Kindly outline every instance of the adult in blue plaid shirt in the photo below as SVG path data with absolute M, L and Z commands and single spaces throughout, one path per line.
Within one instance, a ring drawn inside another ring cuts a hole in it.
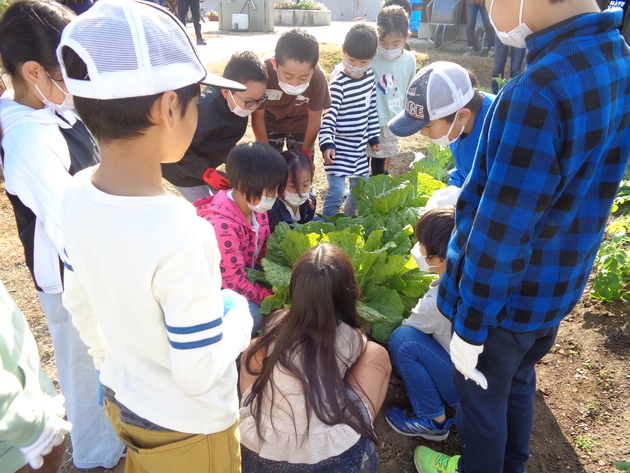
M 419 446 L 413 458 L 420 473 L 523 473 L 528 458 L 535 390 L 535 365 L 554 344 L 559 323 L 580 300 L 600 243 L 613 200 L 630 155 L 630 79 L 630 51 L 617 29 L 623 20 L 621 8 L 599 12 L 596 0 L 485 0 L 497 34 L 507 46 L 528 47 L 528 68 L 501 91 L 486 118 L 473 169 L 462 189 L 456 211 L 456 224 L 447 255 L 447 270 L 441 282 L 437 307 L 453 321 L 454 332 L 450 347 L 454 367 L 454 381 L 460 404 L 456 415 L 463 456 L 448 457 Z

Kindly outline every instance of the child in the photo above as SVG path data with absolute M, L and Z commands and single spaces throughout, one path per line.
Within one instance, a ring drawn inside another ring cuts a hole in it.
M 425 212 L 416 224 L 415 231 L 418 242 L 412 251 L 421 271 L 433 273 L 439 276 L 431 285 L 429 290 L 418 303 L 408 319 L 403 320 L 402 326 L 394 331 L 389 339 L 388 348 L 393 363 L 404 382 L 413 409 L 409 412 L 406 408 L 391 407 L 387 410 L 386 420 L 394 430 L 404 435 L 421 437 L 428 440 L 441 441 L 447 438 L 453 419 L 447 419 L 445 413 L 445 404 L 455 408 L 457 400 L 452 381 L 452 365 L 449 354 L 449 344 L 451 336 L 451 322 L 438 311 L 436 303 L 439 281 L 446 267 L 445 262 L 447 245 L 454 226 L 454 206 L 443 206 Z
M 213 224 L 221 255 L 221 263 L 222 287 L 233 290 L 242 295 L 249 301 L 250 312 L 254 320 L 252 335 L 257 333 L 263 320 L 259 310 L 262 299 L 272 294 L 271 290 L 257 283 L 249 282 L 245 268 L 261 268 L 261 261 L 266 251 L 266 241 L 270 233 L 267 213 L 273 206 L 278 195 L 282 193 L 287 177 L 287 165 L 281 154 L 265 143 L 256 142 L 236 145 L 227 157 L 226 168 L 227 175 L 234 188 L 230 191 L 220 191 L 215 195 L 196 202 L 197 214 Z
M 267 92 L 267 102 L 252 114 L 252 128 L 257 141 L 268 143 L 280 152 L 286 143 L 287 149 L 306 154 L 313 162 L 313 150 L 316 138 L 319 132 L 323 110 L 330 105 L 330 96 L 324 71 L 318 66 L 319 54 L 319 46 L 316 38 L 305 30 L 294 28 L 283 33 L 277 42 L 274 56 L 264 61 L 268 71 Z
M 424 473 L 464 471 L 468 473 L 523 472 L 528 458 L 534 407 L 535 365 L 554 345 L 559 323 L 580 300 L 589 276 L 618 187 L 630 155 L 630 136 L 627 125 L 630 118 L 630 50 L 617 28 L 622 24 L 622 12 L 619 8 L 600 12 L 595 0 L 496 0 L 488 2 L 489 16 L 500 39 L 508 46 L 528 48 L 528 65 L 524 72 L 506 84 L 490 109 L 484 123 L 474 165 L 464 185 L 457 204 L 455 229 L 447 251 L 446 268 L 437 294 L 438 309 L 452 320 L 454 331 L 450 346 L 455 388 L 460 402 L 457 412 L 457 425 L 462 447 L 462 458 L 445 456 L 421 446 L 415 453 L 415 462 Z
M 216 170 L 225 160 L 230 150 L 243 136 L 247 128 L 248 118 L 266 99 L 265 91 L 268 78 L 266 68 L 254 53 L 247 51 L 233 54 L 224 70 L 223 77 L 243 84 L 248 88 L 242 93 L 210 86 L 204 89 L 197 105 L 198 113 L 198 123 L 191 145 L 179 162 L 162 165 L 163 176 L 190 202 L 210 196 L 211 190 L 230 189 L 230 184 L 224 174 Z
M 496 96 L 477 90 L 477 76 L 454 63 L 439 60 L 418 71 L 406 95 L 404 110 L 389 122 L 390 131 L 399 136 L 408 136 L 419 131 L 434 143 L 443 146 L 449 145 L 455 161 L 455 168 L 450 176 L 448 185 L 458 189 L 449 188 L 435 194 L 436 198 L 447 195 L 454 196 L 455 200 L 439 202 L 444 205 L 455 204 L 457 195 L 473 166 L 473 161 L 485 118 Z
M 350 182 L 350 189 L 356 185 L 360 178 L 368 179 L 368 164 L 365 148 L 368 143 L 375 150 L 380 150 L 374 74 L 369 67 L 377 47 L 377 38 L 373 28 L 364 23 L 356 23 L 349 30 L 342 46 L 343 56 L 342 68 L 331 80 L 332 105 L 325 113 L 320 134 L 320 144 L 329 187 L 324 200 L 323 215 L 330 216 L 337 214 L 343 201 L 347 177 Z M 344 212 L 349 215 L 355 215 L 354 196 L 348 195 Z
M 387 123 L 400 112 L 404 110 L 404 100 L 406 92 L 414 77 L 416 70 L 415 56 L 402 48 L 409 37 L 408 29 L 409 23 L 408 17 L 400 6 L 388 6 L 379 12 L 377 18 L 377 30 L 379 41 L 378 51 L 371 63 L 376 83 L 376 101 L 379 121 L 381 149 L 376 153 L 368 145 L 367 152 L 370 162 L 372 175 L 383 174 L 388 174 L 391 157 L 398 155 L 398 138 L 387 128 Z
M 295 223 L 303 224 L 313 220 L 316 207 L 316 200 L 314 195 L 310 192 L 313 178 L 313 169 L 310 161 L 305 155 L 292 152 L 293 151 L 285 151 L 281 153 L 287 163 L 288 169 L 288 178 L 283 196 L 278 198 L 271 210 L 268 212 L 269 224 L 272 233 L 279 222 L 283 221 L 290 224 Z
M 244 355 L 240 378 L 241 403 L 240 424 L 244 473 L 280 471 L 304 472 L 323 471 L 355 473 L 376 471 L 375 435 L 372 423 L 383 402 L 387 389 L 391 367 L 386 350 L 373 342 L 368 342 L 360 328 L 356 306 L 360 293 L 351 262 L 340 249 L 330 244 L 322 244 L 307 251 L 293 267 L 290 284 L 291 308 L 274 313 L 265 323 L 264 335 L 252 343 Z
M 180 22 L 163 8 L 147 2 L 122 0 L 102 0 L 67 26 L 63 33 L 58 51 L 65 81 L 80 115 L 97 140 L 101 151 L 101 164 L 76 175 L 65 196 L 61 213 L 65 237 L 66 292 L 63 300 L 96 362 L 105 395 L 104 402 L 110 421 L 127 446 L 126 471 L 172 472 L 177 471 L 207 473 L 211 464 L 213 471 L 239 472 L 240 465 L 237 425 L 236 358 L 249 342 L 252 323 L 244 297 L 220 291 L 219 251 L 211 224 L 196 216 L 193 208 L 182 199 L 168 194 L 163 187 L 160 162 L 177 162 L 189 145 L 197 123 L 197 101 L 202 80 L 205 85 L 244 90 L 239 84 L 207 74 Z M 155 66 L 156 51 L 161 52 L 161 61 Z
M 63 274 L 60 257 L 63 253 L 64 237 L 61 222 L 61 203 L 72 175 L 100 161 L 97 145 L 82 121 L 71 110 L 72 104 L 64 84 L 55 52 L 63 29 L 75 16 L 71 11 L 50 0 L 18 0 L 9 5 L 0 18 L 0 52 L 3 69 L 10 75 L 13 88 L 5 91 L 0 100 L 0 120 L 4 134 L 2 145 L 2 161 L 6 192 L 15 214 L 19 235 L 23 245 L 26 264 L 30 271 L 52 340 L 55 356 L 55 364 L 62 392 L 66 399 L 67 417 L 75 426 L 70 437 L 73 451 L 73 463 L 78 468 L 113 468 L 120 460 L 124 447 L 113 430 L 102 407 L 98 403 L 96 372 L 92 358 L 72 322 L 72 317 L 62 306 Z

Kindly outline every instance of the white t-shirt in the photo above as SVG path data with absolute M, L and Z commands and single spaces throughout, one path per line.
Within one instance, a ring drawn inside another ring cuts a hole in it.
M 194 208 L 182 199 L 172 196 L 125 197 L 102 193 L 89 180 L 94 167 L 78 173 L 73 179 L 62 204 L 62 223 L 65 236 L 66 263 L 64 303 L 95 361 L 96 368 L 101 370 L 101 382 L 115 392 L 117 400 L 138 415 L 162 427 L 185 433 L 208 434 L 224 430 L 236 422 L 238 414 L 236 356 L 248 346 L 252 322 L 248 310 L 233 310 L 224 316 L 219 266 L 220 256 L 213 228 L 207 221 L 196 216 Z

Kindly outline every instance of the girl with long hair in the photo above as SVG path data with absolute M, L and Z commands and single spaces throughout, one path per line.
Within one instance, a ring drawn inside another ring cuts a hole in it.
M 330 244 L 321 244 L 305 253 L 295 265 L 290 282 L 291 308 L 274 313 L 266 320 L 263 328 L 264 334 L 253 342 L 243 356 L 240 380 L 242 400 L 240 429 L 244 472 L 376 472 L 375 436 L 372 421 L 382 405 L 387 389 L 391 367 L 386 349 L 367 340 L 360 327 L 356 306 L 360 293 L 351 262 L 339 248 Z

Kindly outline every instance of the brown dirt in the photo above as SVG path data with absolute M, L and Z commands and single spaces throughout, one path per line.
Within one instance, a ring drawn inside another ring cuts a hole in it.
M 561 325 L 556 345 L 537 367 L 538 383 L 535 418 L 531 444 L 532 455 L 527 467 L 529 473 L 577 472 L 581 473 L 614 472 L 613 461 L 630 461 L 630 396 L 630 311 L 627 302 L 605 303 L 590 299 L 587 288 L 581 302 Z M 52 345 L 30 276 L 25 264 L 21 245 L 17 236 L 12 210 L 4 192 L 4 183 L 0 178 L 0 278 L 26 316 L 37 342 L 46 372 L 57 384 Z M 411 472 L 415 470 L 412 459 L 414 448 L 423 444 L 448 454 L 459 454 L 459 443 L 455 430 L 445 443 L 437 444 L 397 434 L 388 426 L 381 412 L 376 419 L 376 430 L 379 437 L 379 473 Z M 395 176 L 408 171 L 413 152 L 427 145 L 424 137 L 412 137 L 401 142 L 401 156 L 392 162 L 391 172 Z M 408 403 L 403 384 L 395 373 L 391 380 L 385 406 Z M 482 86 L 489 87 L 489 61 L 483 57 L 463 66 L 476 69 Z M 124 469 L 124 460 L 113 470 L 78 470 L 72 465 L 71 452 L 68 447 L 60 473 L 111 471 L 121 473 Z M 328 183 L 319 165 L 313 188 L 320 206 Z M 431 60 L 449 60 L 448 53 L 431 54 Z M 251 130 L 243 140 L 254 140 Z M 321 163 L 321 155 L 317 152 L 316 163 Z

